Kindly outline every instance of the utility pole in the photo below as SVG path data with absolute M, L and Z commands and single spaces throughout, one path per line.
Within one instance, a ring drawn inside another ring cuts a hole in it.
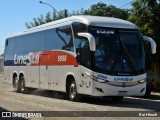
M 39 2 L 39 3 L 48 5 L 49 6 L 59 15 L 61 14 L 55 10 L 57 9 L 54 8 L 54 7 L 47 3 L 40 1 Z
M 40 1 L 39 2 L 39 3 L 48 5 L 49 6 L 59 15 L 60 15 L 60 13 L 56 11 L 56 9 L 51 5 L 47 3 Z M 62 11 L 64 11 L 64 17 L 68 17 L 68 10 L 66 9 Z
M 64 16 L 67 17 L 68 17 L 68 10 L 65 9 L 64 12 Z

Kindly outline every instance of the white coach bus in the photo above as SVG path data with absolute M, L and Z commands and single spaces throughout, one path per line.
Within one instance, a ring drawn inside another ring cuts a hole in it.
M 5 41 L 4 64 L 5 80 L 12 84 L 16 92 L 26 93 L 29 89 L 34 88 L 64 92 L 66 92 L 70 100 L 74 101 L 78 101 L 82 95 L 99 96 L 112 96 L 113 100 L 122 100 L 124 96 L 144 96 L 146 89 L 146 83 L 145 62 L 145 56 L 143 44 L 143 40 L 150 41 L 152 53 L 156 53 L 156 44 L 150 37 L 142 36 L 138 30 L 137 26 L 129 22 L 119 19 L 106 17 L 90 16 L 74 16 L 48 23 L 10 36 Z

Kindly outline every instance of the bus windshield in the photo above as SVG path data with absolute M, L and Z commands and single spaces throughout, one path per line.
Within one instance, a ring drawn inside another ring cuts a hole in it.
M 89 31 L 95 38 L 96 42 L 96 50 L 94 54 L 94 65 L 93 65 L 96 69 L 96 70 L 100 69 L 104 71 L 107 71 L 112 73 L 116 73 L 120 75 L 127 75 L 127 74 L 124 73 L 128 73 L 129 76 L 131 72 L 132 73 L 136 73 L 144 71 L 145 66 L 144 59 L 144 50 L 141 37 L 140 38 L 140 34 L 138 30 L 133 30 L 119 29 L 113 28 L 95 27 L 91 27 L 90 26 Z

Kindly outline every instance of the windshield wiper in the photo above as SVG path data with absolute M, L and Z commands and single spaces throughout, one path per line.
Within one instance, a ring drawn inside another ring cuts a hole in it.
M 136 72 L 136 66 L 134 61 L 132 57 L 128 52 L 128 51 L 125 46 L 124 42 L 121 40 L 120 41 L 120 42 L 122 46 L 123 50 L 123 54 L 125 54 L 129 59 L 131 63 L 130 65 L 129 63 L 129 65 L 133 72 Z M 114 60 L 115 61 L 112 66 L 110 70 L 111 71 L 113 71 L 115 67 L 115 66 L 118 62 L 120 56 L 121 55 L 117 54 Z M 122 51 L 120 54 L 122 55 Z
M 134 61 L 132 57 L 129 53 L 128 50 L 127 50 L 125 45 L 123 41 L 120 39 L 120 41 L 122 45 L 124 52 L 127 56 L 129 59 L 131 63 L 132 64 L 129 64 L 133 72 L 136 72 L 136 66 Z

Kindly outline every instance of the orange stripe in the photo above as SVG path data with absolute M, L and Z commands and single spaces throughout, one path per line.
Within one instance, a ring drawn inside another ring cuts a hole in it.
M 71 55 L 66 52 L 62 51 L 42 51 L 44 52 L 39 52 L 39 58 L 39 62 L 36 64 L 31 64 L 31 66 L 48 65 L 48 66 L 59 65 L 78 65 L 78 63 L 76 57 L 75 57 Z M 34 54 L 38 54 L 38 53 L 34 53 Z

